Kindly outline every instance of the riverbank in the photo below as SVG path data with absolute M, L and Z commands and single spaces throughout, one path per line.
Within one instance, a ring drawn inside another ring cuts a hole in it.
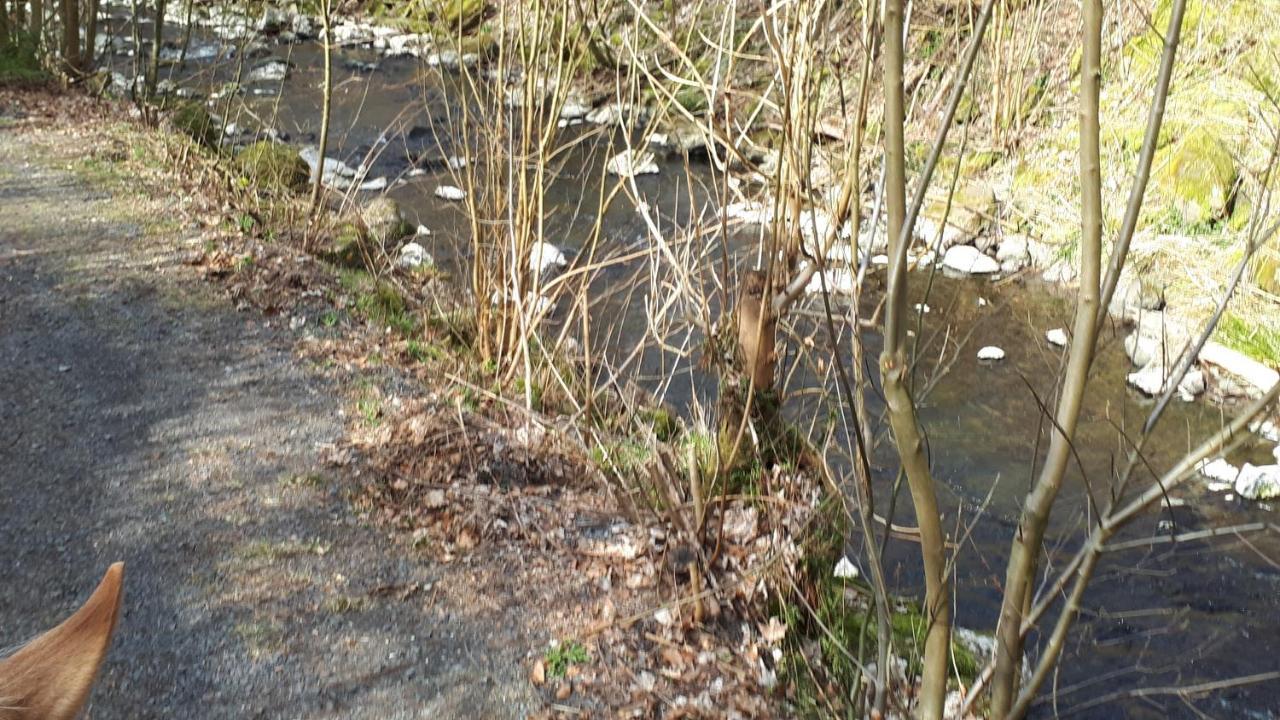
M 163 268 L 158 280 L 130 279 L 176 314 L 166 335 L 190 337 L 185 314 L 214 317 L 268 333 L 280 366 L 295 366 L 323 388 L 308 394 L 326 404 L 297 410 L 330 429 L 324 438 L 299 437 L 293 470 L 261 473 L 240 499 L 243 472 L 236 454 L 212 472 L 229 488 L 217 506 L 241 541 L 202 539 L 200 521 L 166 513 L 174 547 L 225 547 L 228 558 L 212 560 L 206 584 L 245 605 L 231 620 L 195 605 L 183 611 L 212 633 L 226 634 L 225 661 L 251 673 L 306 660 L 303 648 L 348 641 L 305 631 L 308 623 L 332 623 L 346 637 L 373 621 L 385 630 L 356 642 L 361 649 L 389 648 L 389 659 L 363 668 L 386 678 L 385 684 L 348 681 L 335 664 L 333 682 L 351 682 L 350 693 L 289 696 L 325 717 L 359 711 L 382 717 L 498 717 L 630 707 L 642 713 L 685 703 L 697 708 L 734 707 L 747 717 L 777 714 L 772 653 L 783 635 L 751 629 L 761 609 L 758 586 L 765 573 L 783 572 L 800 557 L 776 558 L 771 537 L 802 537 L 813 490 L 799 476 L 775 478 L 786 515 L 758 514 L 739 500 L 725 504 L 736 522 L 726 533 L 713 589 L 694 586 L 679 559 L 691 549 L 667 546 L 668 526 L 628 514 L 571 425 L 507 399 L 489 369 L 477 368 L 433 302 L 435 275 L 404 268 L 388 276 L 333 266 L 301 251 L 285 233 L 262 223 L 203 150 L 181 135 L 142 127 L 122 105 L 103 105 L 79 96 L 6 92 L 2 98 L 11 168 L 45 168 L 97 198 L 82 211 L 126 232 L 101 235 L 101 258 L 68 245 L 56 251 L 67 268 L 85 288 L 111 282 L 116 268 Z M 252 458 L 275 458 L 283 441 L 238 432 L 240 404 L 262 402 L 280 410 L 269 426 L 292 438 L 294 395 L 269 375 L 225 390 L 233 404 L 223 443 Z M 245 346 L 234 334 L 212 340 L 197 332 L 182 354 L 210 353 L 177 387 L 223 376 L 217 349 Z M 135 700 L 118 692 L 127 661 L 122 658 L 107 666 L 100 705 L 125 709 Z M 421 692 L 412 715 L 382 712 L 370 695 L 390 688 L 398 699 Z M 267 689 L 246 696 L 227 689 L 249 714 L 283 699 Z M 137 620 L 123 623 L 120 634 L 130 655 L 145 634 Z M 184 581 L 155 576 L 144 565 L 130 583 L 182 585 Z M 286 536 L 258 525 L 261 511 L 292 525 Z M 33 217 L 19 228 L 38 228 L 53 205 L 27 205 Z M 124 344 L 135 330 L 122 316 L 108 326 Z M 394 578 L 375 579 L 365 572 L 388 563 L 401 568 Z M 123 468 L 117 480 L 126 498 L 133 492 L 135 474 Z M 363 540 L 328 536 L 327 524 L 352 528 Z M 75 302 L 54 288 L 45 303 L 58 307 Z M 193 506 L 184 488 L 165 495 L 183 508 Z M 178 465 L 207 451 L 191 449 L 172 454 Z M 7 262 L 18 262 L 29 251 L 19 242 Z M 177 447 L 183 447 L 182 421 L 174 421 Z M 145 247 L 165 261 L 133 256 Z M 192 297 L 181 287 L 200 278 Z M 131 611 L 144 619 L 148 602 Z M 160 407 L 143 396 L 142 408 Z M 338 557 L 350 566 L 329 568 Z

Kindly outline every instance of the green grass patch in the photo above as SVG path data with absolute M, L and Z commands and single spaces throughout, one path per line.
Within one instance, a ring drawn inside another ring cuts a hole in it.
M 339 275 L 339 283 L 342 288 L 354 295 L 354 310 L 373 324 L 382 327 L 389 327 L 406 337 L 415 334 L 418 328 L 418 322 L 408 308 L 404 298 L 393 284 L 374 279 L 368 272 L 357 269 L 342 269 Z
M 567 641 L 548 649 L 544 655 L 545 670 L 547 678 L 554 679 L 563 677 L 571 665 L 585 664 L 590 661 L 590 656 L 586 648 L 580 643 L 576 641 Z
M 1227 314 L 1222 318 L 1216 333 L 1220 342 L 1229 347 L 1272 366 L 1280 366 L 1280 325 L 1276 322 L 1252 322 L 1235 314 Z

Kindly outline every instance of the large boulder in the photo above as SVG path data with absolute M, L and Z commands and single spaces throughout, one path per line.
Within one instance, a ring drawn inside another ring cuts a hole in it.
M 460 26 L 463 31 L 468 30 L 478 25 L 488 11 L 488 6 L 486 0 L 437 0 L 435 15 L 446 30 L 456 31 Z
M 1184 223 L 1190 227 L 1227 217 L 1237 176 L 1236 162 L 1224 143 L 1208 130 L 1198 128 L 1164 151 L 1158 165 L 1157 186 Z
M 263 189 L 283 189 L 296 190 L 307 186 L 310 175 L 309 168 L 292 147 L 279 143 L 266 140 L 248 145 L 237 153 L 236 162 L 241 172 Z
M 360 210 L 361 219 L 367 231 L 368 239 L 385 249 L 389 249 L 402 240 L 415 232 L 415 228 L 405 219 L 402 209 L 393 198 L 386 196 L 379 196 L 366 203 Z
M 917 234 L 930 244 L 935 242 L 945 215 L 946 224 L 942 231 L 942 249 L 970 243 L 981 236 L 989 227 L 996 214 L 997 202 L 994 190 L 989 184 L 979 181 L 962 181 L 957 187 L 948 207 L 947 198 L 942 194 L 931 196 L 921 211 L 917 225 Z
M 986 255 L 974 247 L 966 245 L 950 247 L 944 255 L 942 261 L 943 267 L 954 272 L 965 274 L 982 275 L 997 273 L 1001 270 L 1000 264 L 994 259 Z

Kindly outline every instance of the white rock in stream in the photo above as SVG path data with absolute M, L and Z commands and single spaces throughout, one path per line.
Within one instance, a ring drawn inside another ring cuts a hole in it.
M 247 78 L 247 83 L 270 82 L 282 81 L 288 77 L 290 69 L 289 62 L 272 58 L 258 65 L 249 72 Z
M 399 267 L 412 270 L 425 266 L 430 266 L 434 265 L 433 259 L 427 252 L 423 246 L 415 242 L 409 242 L 400 248 L 396 264 Z
M 1148 396 L 1154 397 L 1162 393 L 1166 388 L 1170 373 L 1160 361 L 1154 361 L 1136 372 L 1128 374 L 1126 380 L 1128 384 Z M 1178 396 L 1184 401 L 1192 401 L 1205 390 L 1205 378 L 1203 372 L 1197 368 L 1191 368 L 1184 376 L 1178 386 Z
M 1226 489 L 1232 487 L 1240 470 L 1223 458 L 1217 458 L 1211 461 L 1203 461 L 1198 468 L 1199 472 L 1206 478 L 1222 485 L 1217 489 Z
M 978 351 L 977 358 L 982 361 L 1001 361 L 1007 356 L 1004 350 L 996 346 L 985 346 Z
M 460 201 L 466 199 L 466 192 L 462 189 L 455 186 L 447 185 L 443 185 L 436 188 L 434 195 L 439 198 L 450 201 Z
M 424 237 L 432 235 L 432 231 L 425 225 L 420 224 L 416 227 L 414 235 L 417 237 Z
M 542 275 L 546 275 L 557 269 L 562 268 L 568 265 L 568 260 L 562 251 L 557 247 L 549 243 L 538 241 L 531 246 L 529 256 L 530 268 L 537 268 Z
M 1060 347 L 1067 347 L 1069 340 L 1064 328 L 1055 328 L 1046 332 L 1046 340 L 1052 345 Z
M 1231 375 L 1241 379 L 1251 386 L 1251 395 L 1260 395 L 1270 389 L 1275 383 L 1280 382 L 1280 373 L 1245 355 L 1213 341 L 1208 341 L 1198 357 L 1200 361 L 1220 368 Z
M 656 174 L 660 171 L 652 153 L 627 149 L 609 159 L 606 166 L 609 173 L 626 178 L 644 174 Z
M 1246 462 L 1240 469 L 1239 473 L 1235 480 L 1234 489 L 1241 496 L 1251 500 L 1265 500 L 1280 498 L 1280 465 L 1273 465 L 1255 466 Z
M 610 103 L 594 109 L 585 116 L 585 120 L 589 123 L 600 125 L 622 124 L 624 119 L 630 114 L 629 110 L 626 106 L 616 103 Z
M 975 247 L 966 245 L 956 245 L 947 250 L 942 261 L 943 267 L 959 272 L 969 274 L 992 274 L 1000 271 L 1000 264 L 994 259 L 986 255 Z
M 828 294 L 852 294 L 856 287 L 856 276 L 854 270 L 843 268 L 829 268 L 821 273 L 814 273 L 805 288 L 805 292 L 809 294 L 822 294 L 824 282 Z
M 842 556 L 835 566 L 833 573 L 834 577 L 840 579 L 851 579 L 856 578 L 861 574 L 856 566 L 849 560 L 847 556 Z

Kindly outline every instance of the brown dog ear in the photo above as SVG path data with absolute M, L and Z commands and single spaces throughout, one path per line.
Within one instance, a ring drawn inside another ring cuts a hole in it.
M 81 608 L 61 624 L 38 637 L 11 656 L 0 661 L 0 718 L 20 718 L 24 720 L 73 720 L 87 699 L 98 670 L 104 658 L 117 620 L 122 600 L 124 564 L 119 562 L 110 566 L 100 584 Z

